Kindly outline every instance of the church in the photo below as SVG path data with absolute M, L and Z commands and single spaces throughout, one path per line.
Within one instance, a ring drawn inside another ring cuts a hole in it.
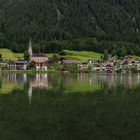
M 32 42 L 30 38 L 28 49 L 28 52 L 30 56 L 30 60 L 29 58 L 30 62 L 35 62 L 36 66 L 36 70 L 47 70 L 47 65 L 48 57 L 43 53 L 38 52 L 40 53 L 33 53 L 32 48 Z

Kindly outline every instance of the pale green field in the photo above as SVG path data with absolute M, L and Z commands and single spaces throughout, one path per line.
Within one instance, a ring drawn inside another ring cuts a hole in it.
M 94 52 L 86 51 L 73 51 L 65 50 L 66 54 L 66 55 L 62 57 L 65 57 L 67 59 L 74 59 L 82 61 L 86 61 L 90 59 L 101 59 L 101 56 L 102 54 Z M 3 61 L 4 60 L 17 60 L 21 58 L 23 58 L 23 53 L 15 53 L 10 50 L 11 49 L 2 48 L 4 49 L 0 49 L 0 54 L 2 54 Z M 47 57 L 52 57 L 54 53 L 50 53 L 45 55 L 49 56 Z M 133 56 L 133 59 L 140 59 L 140 57 L 136 56 Z
M 62 57 L 65 57 L 67 59 L 74 59 L 82 61 L 86 61 L 92 59 L 101 59 L 101 54 L 99 53 L 88 51 L 73 51 L 65 50 L 66 55 Z M 54 54 L 52 53 L 48 54 L 46 54 L 50 57 Z
M 67 59 L 74 59 L 84 61 L 86 61 L 90 59 L 99 59 L 101 58 L 101 54 L 100 53 L 85 51 L 73 51 L 65 50 L 66 54 L 64 57 Z M 4 49 L 0 49 L 0 54 L 2 54 L 3 61 L 4 60 L 18 60 L 19 58 L 23 58 L 23 54 L 21 53 L 15 53 L 8 49 L 2 48 Z M 45 54 L 50 57 L 53 55 L 53 54 L 54 53 L 49 53 L 51 54 Z
M 2 48 L 4 49 L 0 49 L 0 54 L 2 54 L 3 61 L 4 60 L 18 60 L 18 59 L 23 57 L 23 54 L 21 53 L 15 53 L 8 49 Z
M 101 59 L 101 54 L 99 53 L 87 51 L 71 51 L 65 50 L 66 54 L 66 57 L 69 58 L 75 59 L 83 61 L 85 60 L 86 61 L 90 59 Z

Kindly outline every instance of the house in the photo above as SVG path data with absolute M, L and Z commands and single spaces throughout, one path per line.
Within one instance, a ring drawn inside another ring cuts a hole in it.
M 6 61 L 0 61 L 0 65 L 6 65 Z
M 65 65 L 74 65 L 79 63 L 75 60 L 62 60 L 62 64 Z
M 88 71 L 89 63 L 85 61 L 86 62 L 82 61 L 84 62 L 79 62 L 78 66 L 80 71 L 84 71 L 82 72 Z
M 135 60 L 133 64 L 134 67 L 136 67 L 137 71 L 140 71 L 140 60 Z
M 121 70 L 122 69 L 126 67 L 129 68 L 134 67 L 132 66 L 138 65 L 135 63 L 137 63 L 132 57 L 131 55 L 127 55 L 127 57 L 126 55 L 122 61 L 121 59 L 120 66 Z
M 105 65 L 105 71 L 107 72 L 111 72 L 111 74 L 114 70 L 114 64 L 115 64 L 114 60 L 112 60 L 108 61 Z
M 6 69 L 9 70 L 26 70 L 27 68 L 27 61 L 7 61 L 6 65 Z
M 128 55 L 124 57 L 124 59 L 131 60 L 132 58 L 132 56 L 130 55 Z
M 127 66 L 132 66 L 132 63 L 134 63 L 134 60 L 133 60 L 131 55 L 127 55 L 129 56 L 125 56 L 124 60 L 123 60 L 125 64 L 129 65 Z
M 48 67 L 46 62 L 42 62 L 44 63 L 36 63 L 36 65 L 35 65 L 37 72 L 38 70 L 47 71 L 48 69 Z
M 16 69 L 19 70 L 26 70 L 27 68 L 27 61 L 17 61 L 15 62 L 16 64 Z
M 36 53 L 32 54 L 32 56 L 30 57 L 30 61 L 33 61 L 37 63 L 44 63 L 49 60 L 48 59 L 48 58 L 45 54 L 41 53 Z
M 140 71 L 140 62 L 137 66 L 137 70 Z
M 112 73 L 114 69 L 113 65 L 110 64 L 106 64 L 105 67 L 105 71 L 107 72 L 111 72 Z
M 116 57 L 111 55 L 112 54 L 108 54 L 108 60 L 111 61 L 116 59 Z
M 16 70 L 16 62 L 14 61 L 7 61 L 6 65 L 6 69 L 9 70 Z
M 113 59 L 113 56 L 110 54 L 108 54 L 107 58 L 108 56 L 108 60 Z
M 92 69 L 95 71 L 100 71 L 101 69 L 101 67 L 102 61 L 97 59 L 98 60 L 94 59 L 96 60 L 90 60 L 89 63 L 90 64 L 92 65 Z

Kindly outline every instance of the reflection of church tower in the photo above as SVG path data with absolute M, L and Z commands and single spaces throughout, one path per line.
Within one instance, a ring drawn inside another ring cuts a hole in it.
M 27 74 L 23 74 L 23 80 L 25 84 L 27 81 Z
M 29 104 L 30 105 L 31 105 L 32 93 L 32 86 L 30 86 L 28 92 Z
M 32 46 L 31 37 L 30 39 L 28 48 L 28 52 L 30 55 L 31 58 L 32 56 Z

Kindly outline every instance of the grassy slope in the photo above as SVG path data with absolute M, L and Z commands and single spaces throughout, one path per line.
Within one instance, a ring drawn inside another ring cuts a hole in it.
M 65 49 L 66 55 L 62 57 L 65 57 L 67 59 L 74 59 L 84 61 L 86 61 L 90 59 L 101 59 L 101 54 L 99 53 L 88 51 L 73 51 L 66 50 Z M 50 56 L 48 57 L 50 57 L 54 54 L 51 53 L 46 55 Z
M 22 57 L 23 57 L 23 54 L 21 53 L 13 53 L 11 50 L 3 48 L 4 49 L 0 49 L 0 54 L 2 54 L 3 61 L 4 60 L 17 60 Z
M 65 58 L 66 57 L 68 59 L 75 59 L 79 60 L 84 61 L 91 59 L 99 59 L 101 58 L 101 54 L 99 53 L 94 52 L 82 51 L 71 51 L 65 50 L 66 54 Z M 19 53 L 13 53 L 11 50 L 7 49 L 0 49 L 0 54 L 2 54 L 3 60 L 10 60 L 8 59 L 13 60 L 18 60 L 18 59 L 23 57 L 23 54 Z M 54 54 L 47 54 L 48 56 L 52 56 Z
M 73 51 L 65 50 L 66 54 L 64 57 L 67 59 L 75 59 L 77 60 L 86 61 L 90 59 L 101 59 L 101 54 L 99 53 L 87 51 Z M 2 54 L 2 55 L 3 60 L 18 60 L 19 58 L 23 58 L 23 54 L 21 53 L 15 53 L 13 52 L 9 49 L 2 48 L 4 49 L 0 49 L 0 54 Z M 140 57 L 136 56 L 133 56 L 134 59 L 140 59 Z M 54 53 L 49 53 L 51 54 L 47 54 L 47 56 L 51 57 L 53 54 Z
M 96 59 L 100 59 L 101 58 L 101 54 L 100 53 L 85 51 L 71 51 L 65 50 L 66 54 L 66 57 L 69 58 L 80 60 L 85 61 L 83 60 Z

